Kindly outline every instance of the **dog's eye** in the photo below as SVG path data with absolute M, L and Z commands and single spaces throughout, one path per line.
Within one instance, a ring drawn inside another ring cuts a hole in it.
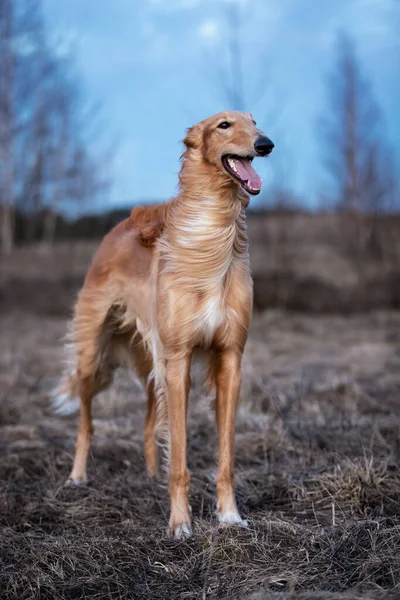
M 227 121 L 225 121 L 221 123 L 218 126 L 218 128 L 225 129 L 229 128 L 232 125 Z

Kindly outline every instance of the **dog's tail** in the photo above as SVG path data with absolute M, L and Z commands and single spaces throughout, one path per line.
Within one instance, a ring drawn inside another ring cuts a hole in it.
M 71 338 L 65 344 L 65 367 L 61 378 L 52 392 L 50 396 L 52 411 L 59 415 L 69 415 L 74 413 L 78 410 L 80 405 L 79 394 L 79 388 L 77 372 L 77 362 L 75 344 Z

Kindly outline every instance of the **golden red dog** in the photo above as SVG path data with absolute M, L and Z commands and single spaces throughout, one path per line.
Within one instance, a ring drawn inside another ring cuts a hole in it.
M 188 501 L 189 477 L 186 462 L 186 422 L 192 353 L 199 347 L 209 352 L 209 384 L 216 388 L 216 415 L 219 439 L 219 458 L 217 478 L 218 516 L 220 523 L 245 524 L 238 513 L 234 491 L 234 423 L 241 379 L 241 361 L 252 311 L 252 281 L 250 271 L 245 216 L 250 194 L 259 194 L 262 182 L 251 164 L 253 157 L 269 155 L 274 144 L 258 130 L 250 113 L 222 112 L 190 128 L 184 141 L 185 146 L 179 178 L 180 194 L 169 202 L 161 205 L 134 208 L 130 217 L 119 224 L 104 238 L 90 267 L 76 304 L 70 335 L 68 367 L 57 391 L 59 407 L 76 397 L 80 397 L 80 419 L 75 459 L 69 482 L 78 484 L 86 481 L 86 466 L 92 433 L 91 406 L 93 397 L 111 383 L 114 368 L 123 363 L 134 368 L 147 390 L 148 406 L 145 427 L 145 456 L 149 475 L 156 474 L 158 466 L 156 438 L 162 433 L 168 439 L 170 512 L 169 528 L 178 539 L 191 533 L 191 519 Z

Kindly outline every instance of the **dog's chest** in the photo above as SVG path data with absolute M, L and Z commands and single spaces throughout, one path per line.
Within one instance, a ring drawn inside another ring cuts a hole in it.
M 252 295 L 252 283 L 247 271 L 243 269 L 241 263 L 239 266 L 233 263 L 227 277 L 222 285 L 208 289 L 194 313 L 192 322 L 198 335 L 206 347 L 215 342 L 220 343 L 231 343 L 243 332 L 244 324 L 249 321 L 251 311 Z
M 206 297 L 197 314 L 196 325 L 196 329 L 200 339 L 201 345 L 209 346 L 216 337 L 220 338 L 220 333 L 234 328 L 236 321 L 236 312 L 229 304 L 225 294 L 221 292 Z
M 211 340 L 218 328 L 224 321 L 226 317 L 227 309 L 223 304 L 222 294 L 217 293 L 215 295 L 208 297 L 202 305 L 199 312 L 198 328 L 202 333 L 206 340 Z

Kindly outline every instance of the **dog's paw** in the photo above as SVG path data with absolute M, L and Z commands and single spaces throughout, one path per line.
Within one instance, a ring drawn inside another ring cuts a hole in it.
M 64 487 L 83 487 L 87 485 L 88 481 L 86 478 L 74 478 L 70 477 L 64 482 Z
M 173 536 L 175 540 L 176 539 L 179 540 L 183 540 L 191 536 L 192 532 L 192 530 L 190 524 L 186 523 L 182 523 L 173 527 L 170 526 L 168 530 L 169 535 Z
M 242 519 L 237 511 L 227 511 L 223 513 L 217 512 L 217 518 L 220 524 L 229 526 L 230 525 L 236 525 L 244 527 L 248 526 L 247 520 Z

